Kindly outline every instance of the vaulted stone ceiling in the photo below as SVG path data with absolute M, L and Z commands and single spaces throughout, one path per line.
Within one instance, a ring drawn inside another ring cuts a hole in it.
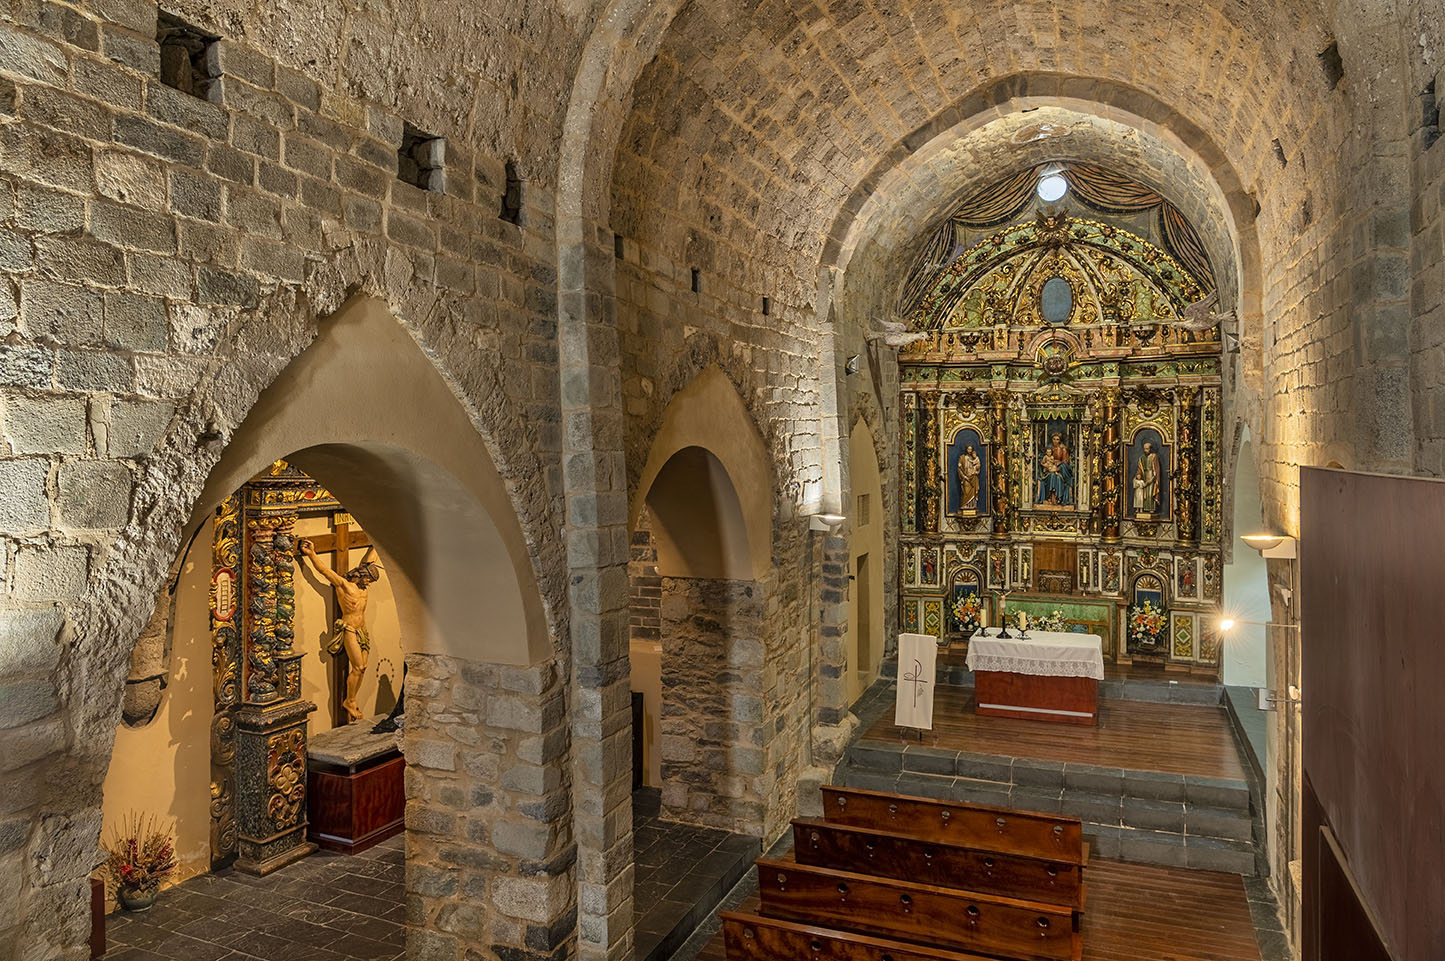
M 978 119 L 1002 119 L 998 103 L 1035 90 L 1044 98 L 1076 101 L 1075 127 L 1091 113 L 1128 112 L 1143 120 L 1132 131 L 1103 127 L 1072 139 L 1080 159 L 1112 151 L 1129 174 L 1156 187 L 1185 209 L 1211 191 L 1214 211 L 1223 205 L 1218 189 L 1204 186 L 1200 175 L 1227 162 L 1264 206 L 1278 195 L 1273 140 L 1289 144 L 1291 154 L 1322 150 L 1339 141 L 1328 82 L 1315 59 L 1329 41 L 1321 13 L 1311 3 L 1128 3 L 1060 5 L 1049 2 L 938 4 L 915 2 L 872 4 L 854 1 L 822 4 L 763 3 L 744 11 L 727 4 L 686 4 L 634 89 L 632 112 L 619 144 L 611 212 L 615 228 L 709 261 L 722 273 L 759 269 L 792 275 L 800 294 L 814 283 L 807 264 L 830 260 L 824 249 L 845 204 L 858 208 L 889 173 L 939 137 L 953 156 L 933 161 L 922 191 L 889 197 L 892 216 L 925 232 L 929 221 L 968 188 L 1063 145 L 1040 143 L 1017 153 L 1003 147 L 1021 122 L 990 129 Z M 1215 148 L 1190 174 L 1183 171 L 1187 156 L 1160 123 L 1191 127 L 1199 144 Z M 956 126 L 971 119 L 978 135 L 966 148 L 953 143 Z M 997 80 L 1021 77 L 1029 80 L 998 88 Z

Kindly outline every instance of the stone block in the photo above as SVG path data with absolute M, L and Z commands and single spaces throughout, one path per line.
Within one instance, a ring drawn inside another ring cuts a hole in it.
M 71 87 L 76 93 L 108 104 L 112 106 L 132 110 L 140 103 L 143 95 L 143 83 L 140 77 L 107 60 L 80 58 L 73 65 Z M 152 4 L 151 11 L 154 17 L 155 8 Z
M 205 156 L 205 142 L 200 137 L 178 129 L 160 124 L 144 117 L 123 115 L 116 118 L 115 135 L 117 142 L 130 146 L 145 153 L 173 162 L 193 167 L 200 167 Z
M 553 839 L 553 832 L 547 825 L 534 822 L 498 821 L 491 827 L 492 842 L 499 852 L 533 860 L 539 860 L 546 857 Z
M 1120 857 L 1127 861 L 1178 867 L 1186 866 L 1187 858 L 1183 836 L 1154 831 L 1123 829 L 1120 834 Z
M 125 265 L 122 250 L 84 237 L 62 236 L 38 237 L 35 242 L 36 253 L 35 262 L 43 276 L 73 284 L 85 284 L 95 286 L 122 286 L 125 282 Z
M 1254 875 L 1256 870 L 1256 856 L 1251 846 L 1246 843 L 1192 837 L 1187 839 L 1185 846 L 1185 866 L 1192 869 L 1227 872 L 1245 875 Z
M 36 388 L 45 388 L 51 386 L 53 359 L 50 351 L 37 347 L 23 345 L 12 347 L 0 341 L 0 370 L 4 370 L 6 382 L 15 387 Z
M 242 151 L 226 145 L 212 143 L 207 152 L 205 170 L 233 183 L 250 186 L 254 181 L 255 159 Z
M 170 209 L 180 215 L 218 223 L 222 216 L 221 191 L 214 179 L 186 168 L 172 168 L 167 175 L 169 202 Z
M 44 83 L 64 88 L 69 67 L 69 60 L 61 46 L 15 29 L 7 23 L 0 21 L 0 63 L 4 64 L 6 70 Z
M 148 76 L 160 76 L 160 48 L 153 29 L 147 33 L 139 33 L 111 24 L 102 24 L 102 49 L 107 57 Z
M 275 87 L 279 93 L 297 106 L 313 112 L 320 108 L 320 88 L 316 83 L 298 71 L 278 65 L 276 69 Z
M 1250 793 L 1247 785 L 1243 780 L 1187 775 L 1185 779 L 1185 799 L 1192 805 L 1248 811 L 1250 807 Z
M 164 253 L 175 253 L 178 247 L 174 222 L 169 217 L 104 200 L 97 200 L 92 204 L 90 230 L 95 237 L 121 247 Z
M 0 676 L 12 677 L 32 673 L 49 673 L 59 663 L 60 649 L 57 639 L 63 623 L 62 613 L 55 609 L 35 611 L 0 611 Z
M 1064 813 L 1094 824 L 1113 826 L 1117 827 L 1121 822 L 1122 814 L 1122 800 L 1119 795 L 1097 794 L 1066 789 L 1062 797 L 1060 810 Z
M 100 343 L 103 326 L 103 301 L 100 292 L 88 288 L 57 283 L 46 279 L 33 278 L 23 281 L 21 304 L 21 323 L 31 337 L 48 337 L 67 345 L 87 345 Z
M 1130 797 L 1183 802 L 1185 798 L 1184 779 L 1182 775 L 1156 772 L 1125 770 L 1123 780 L 1124 793 Z
M 197 268 L 197 298 L 201 303 L 245 307 L 254 307 L 259 300 L 259 286 L 256 277 L 203 265 Z
M 36 87 L 27 90 L 22 110 L 26 118 L 32 122 L 90 140 L 107 141 L 111 139 L 111 117 L 108 110 L 92 101 L 73 96 L 62 91 L 47 87 Z
M 0 169 L 25 179 L 69 191 L 88 194 L 93 184 L 93 159 L 90 146 L 87 142 L 58 131 L 23 123 L 12 123 L 0 126 Z
M 21 454 L 85 453 L 88 446 L 85 399 L 79 397 L 46 395 L 28 396 L 8 392 L 5 401 L 4 436 L 12 453 Z
M 902 770 L 903 749 L 880 744 L 871 744 L 859 742 L 848 749 L 848 758 L 850 765 L 861 770 L 884 772 L 895 775 Z
M 902 771 L 950 776 L 956 773 L 956 765 L 958 752 L 932 747 L 910 745 L 904 752 L 902 763 Z
M 1118 796 L 1123 793 L 1123 769 L 1084 764 L 1067 763 L 1064 768 L 1064 785 L 1066 790 Z
M 405 753 L 409 764 L 414 764 L 422 768 L 429 768 L 435 770 L 456 771 L 456 746 L 446 741 L 430 740 L 408 737 L 405 746 Z
M 1186 805 L 1184 820 L 1185 830 L 1187 835 L 1249 842 L 1253 836 L 1253 822 L 1249 815 L 1238 810 L 1198 807 Z
M 55 353 L 55 379 L 58 387 L 84 391 L 129 392 L 134 380 L 133 367 L 127 358 L 103 351 L 85 350 L 62 350 Z
M 550 922 L 565 908 L 567 899 L 566 875 L 547 878 L 533 878 L 497 877 L 492 880 L 492 903 L 497 909 L 510 916 L 540 923 Z
M 0 488 L 6 495 L 0 498 L 0 529 L 14 532 L 43 529 L 49 525 L 49 504 L 46 488 L 49 466 L 48 461 L 27 457 L 26 459 L 0 460 Z
M 71 461 L 62 464 L 58 472 L 58 505 L 61 523 L 84 529 L 110 529 L 124 526 L 129 516 L 133 478 L 130 471 L 124 464 L 114 461 Z
M 66 193 L 54 191 L 38 185 L 25 183 L 20 185 L 17 194 L 17 225 L 24 229 L 43 234 L 71 234 L 80 232 L 85 226 L 85 203 L 82 198 Z
M 145 293 L 169 299 L 191 300 L 194 296 L 194 280 L 189 262 L 174 257 L 158 256 L 132 251 L 128 256 L 129 268 L 129 285 Z M 196 250 L 187 250 L 188 255 L 195 256 Z M 180 221 L 181 225 L 192 226 L 185 221 Z
M 154 450 L 168 426 L 174 413 L 175 406 L 171 402 L 143 400 L 116 400 L 111 406 L 107 431 L 106 452 L 110 457 L 129 458 L 145 455 Z
M 22 547 L 15 555 L 15 598 L 21 601 L 69 601 L 79 596 L 84 589 L 89 574 L 89 552 L 86 547 L 77 545 L 59 545 L 40 547 Z
M 39 720 L 55 712 L 59 707 L 59 699 L 53 683 L 49 680 L 36 680 L 0 683 L 0 730 L 7 730 Z
M 1180 802 L 1131 797 L 1124 797 L 1122 811 L 1123 824 L 1130 827 L 1182 834 L 1184 830 L 1184 805 Z
M 105 295 L 104 341 L 108 346 L 135 351 L 164 351 L 167 343 L 168 325 L 166 305 L 158 298 L 118 291 L 108 291 Z
M 0 227 L 0 272 L 20 273 L 28 270 L 34 261 L 33 247 L 29 237 Z
M 1012 758 L 966 752 L 960 752 L 956 764 L 956 771 L 960 777 L 1001 783 L 1006 785 L 1011 783 Z
M 237 77 L 257 87 L 270 88 L 275 84 L 275 63 L 263 54 L 241 43 L 223 38 L 208 46 L 205 53 L 205 67 L 207 75 L 213 78 L 228 76 Z
M 1060 791 L 1064 786 L 1064 766 L 1062 762 L 1020 757 L 1014 759 L 1011 768 L 1011 779 L 1014 784 L 1023 787 L 1053 791 Z
M 38 27 L 40 31 L 62 42 L 91 51 L 99 51 L 99 28 L 96 22 L 82 15 L 77 11 L 67 6 L 42 0 L 39 9 Z
M 164 169 L 160 163 L 144 155 L 125 150 L 102 149 L 97 151 L 95 161 L 95 173 L 98 192 L 104 197 L 121 202 L 152 208 L 161 206 L 165 197 Z

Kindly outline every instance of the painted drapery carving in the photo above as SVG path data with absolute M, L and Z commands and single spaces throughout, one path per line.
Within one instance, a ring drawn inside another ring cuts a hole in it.
M 982 231 L 977 216 L 1022 212 L 1000 195 L 986 198 L 931 242 L 908 279 L 913 301 L 904 316 L 910 329 L 928 335 L 900 352 L 904 510 L 900 548 L 904 555 L 901 609 L 908 624 L 941 635 L 957 628 L 956 617 L 933 619 L 933 610 L 952 611 L 965 581 L 988 593 L 1010 590 L 1039 595 L 1094 596 L 1111 635 L 1105 647 L 1117 656 L 1195 662 L 1205 660 L 1202 621 L 1218 592 L 1220 343 L 1218 330 L 1194 330 L 1182 323 L 1185 309 L 1214 288 L 1206 259 L 1177 257 L 1179 244 L 1162 246 L 1114 222 L 1068 216 L 1067 210 L 1042 210 Z M 1155 605 L 1168 610 L 1170 631 L 1146 650 L 1130 651 L 1123 618 L 1140 576 L 1157 587 Z M 1117 210 L 1148 199 L 1101 175 L 1088 187 L 1091 207 L 1114 195 Z M 1031 175 L 1008 189 L 1032 194 Z

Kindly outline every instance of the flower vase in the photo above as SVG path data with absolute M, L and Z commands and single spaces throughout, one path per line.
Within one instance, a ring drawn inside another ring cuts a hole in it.
M 156 885 L 140 888 L 122 886 L 117 889 L 117 901 L 124 910 L 131 912 L 140 912 L 148 910 L 154 905 L 160 888 Z

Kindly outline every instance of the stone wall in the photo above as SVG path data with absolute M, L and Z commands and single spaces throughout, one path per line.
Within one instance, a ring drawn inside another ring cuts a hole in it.
M 568 820 L 570 801 L 565 762 L 568 739 L 565 688 L 552 661 L 530 668 L 508 668 L 440 656 L 412 655 L 407 657 L 406 782 L 408 955 L 450 961 L 492 955 L 517 961 L 549 961 L 569 956 L 577 923 L 576 848 Z

